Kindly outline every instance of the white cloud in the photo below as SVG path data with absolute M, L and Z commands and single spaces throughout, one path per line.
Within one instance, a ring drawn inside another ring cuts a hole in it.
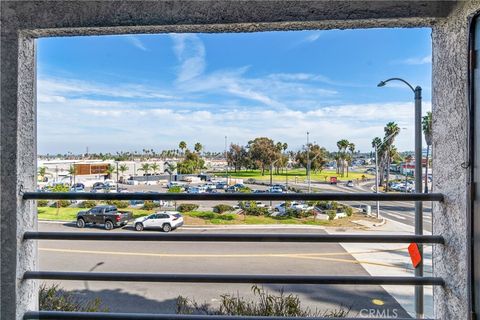
M 415 57 L 409 58 L 402 60 L 398 61 L 397 63 L 409 65 L 416 65 L 431 64 L 432 60 L 432 56 L 430 55 L 426 55 L 428 56 L 420 57 Z
M 143 51 L 148 51 L 148 50 L 143 43 L 138 37 L 131 35 L 127 35 L 129 36 L 125 36 L 125 37 L 129 43 L 133 45 L 135 47 Z
M 53 101 L 39 104 L 39 151 L 44 153 L 68 150 L 82 152 L 87 144 L 92 151 L 111 151 L 139 149 L 145 147 L 157 149 L 174 148 L 180 139 L 188 141 L 198 141 L 206 145 L 209 150 L 222 150 L 225 134 L 232 141 L 243 143 L 257 136 L 268 136 L 278 140 L 287 142 L 292 149 L 299 148 L 304 142 L 306 131 L 311 131 L 311 139 L 333 151 L 336 147 L 335 142 L 343 138 L 349 139 L 356 144 L 358 150 L 368 151 L 373 137 L 383 135 L 383 126 L 390 121 L 395 121 L 402 127 L 409 128 L 400 134 L 396 144 L 400 150 L 413 150 L 413 105 L 409 102 L 364 104 L 352 104 L 324 106 L 309 110 L 299 110 L 292 106 L 278 110 L 274 108 L 265 108 L 261 103 L 255 106 L 233 105 L 227 107 L 198 110 L 194 109 L 179 109 L 174 106 L 145 108 L 131 103 L 115 101 L 104 101 L 102 109 L 97 107 L 98 100 L 68 100 L 63 102 Z M 425 111 L 431 107 L 427 101 L 424 105 Z
M 181 82 L 189 80 L 199 76 L 204 72 L 206 64 L 205 59 L 205 46 L 199 37 L 194 34 L 169 34 L 174 42 L 174 52 L 180 64 L 179 69 L 178 67 L 177 81 Z
M 311 34 L 304 38 L 304 42 L 314 42 L 316 41 L 320 38 L 321 34 L 320 32 L 316 32 L 316 33 Z

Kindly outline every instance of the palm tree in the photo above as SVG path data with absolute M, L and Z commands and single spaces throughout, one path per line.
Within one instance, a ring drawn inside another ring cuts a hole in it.
M 156 163 L 154 163 L 150 165 L 150 169 L 152 170 L 154 174 L 158 171 L 159 167 L 160 166 Z
M 427 112 L 426 116 L 423 117 L 422 122 L 422 126 L 427 146 L 426 160 L 425 177 L 425 193 L 428 193 L 428 175 L 429 155 L 430 147 L 432 144 L 432 112 Z
M 150 164 L 147 163 L 143 163 L 139 169 L 137 170 L 139 171 L 143 171 L 147 178 L 146 180 L 148 183 L 148 172 L 149 172 L 151 168 Z
M 127 171 L 128 171 L 129 167 L 125 164 L 123 164 L 119 166 L 119 171 L 120 171 L 122 175 Z
M 44 179 L 46 174 L 46 167 L 40 167 L 38 170 L 38 174 L 41 178 L 43 182 Z
M 341 164 L 341 174 L 342 178 L 344 176 L 345 166 L 345 161 L 346 151 L 349 145 L 350 144 L 348 140 L 344 139 L 337 141 L 337 146 L 339 150 L 338 152 L 339 158 L 339 160 Z
M 115 167 L 111 164 L 109 164 L 105 172 L 107 176 L 108 179 L 111 179 L 111 176 L 114 171 L 115 173 Z
M 355 149 L 355 144 L 353 143 L 349 143 L 348 148 L 348 150 L 351 152 L 350 161 L 349 163 L 350 165 L 353 160 Z M 349 167 L 347 164 L 347 176 L 348 178 L 349 171 Z
M 386 153 L 386 165 L 387 169 L 386 173 L 386 184 L 385 191 L 388 191 L 389 182 L 389 178 L 391 159 L 391 149 L 393 145 L 395 137 L 400 133 L 400 129 L 396 123 L 394 122 L 391 122 L 387 123 L 384 129 L 385 135 L 384 142 L 384 146 L 387 152 Z
M 185 141 L 181 141 L 179 144 L 179 148 L 182 150 L 182 154 L 184 151 L 187 147 L 187 145 Z
M 194 145 L 194 148 L 195 152 L 200 153 L 200 152 L 203 148 L 202 144 L 198 142 Z

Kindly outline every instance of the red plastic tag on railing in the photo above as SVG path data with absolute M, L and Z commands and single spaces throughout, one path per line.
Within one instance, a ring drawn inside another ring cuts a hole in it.
M 422 259 L 418 246 L 416 243 L 412 243 L 408 246 L 408 250 L 412 263 L 413 267 L 415 268 L 421 263 Z

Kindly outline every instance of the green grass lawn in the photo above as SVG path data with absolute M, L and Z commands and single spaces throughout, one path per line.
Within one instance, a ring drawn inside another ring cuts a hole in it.
M 323 170 L 322 172 L 314 173 L 312 170 L 311 176 L 312 181 L 317 181 L 322 182 L 329 181 L 330 177 L 337 177 L 338 180 L 343 181 L 360 179 L 361 180 L 364 175 L 368 180 L 375 177 L 372 175 L 360 172 L 349 172 L 348 178 L 346 172 L 343 178 L 341 175 L 337 174 L 335 170 Z M 306 174 L 305 169 L 293 169 L 288 171 L 286 175 L 285 172 L 280 171 L 280 174 L 273 174 L 272 177 L 273 180 L 279 182 L 285 182 L 287 174 L 289 182 L 294 182 L 296 177 L 297 182 L 302 182 L 306 180 Z M 249 170 L 247 171 L 229 172 L 229 176 L 233 178 L 252 179 L 264 181 L 269 181 L 270 175 L 268 171 L 262 176 L 260 170 Z M 225 176 L 226 172 L 215 173 L 218 176 Z
M 316 225 L 325 226 L 350 226 L 353 224 L 349 221 L 361 218 L 365 219 L 365 215 L 359 215 L 355 214 L 351 217 L 332 221 L 318 220 L 314 220 L 313 217 L 303 218 L 288 218 L 280 217 L 258 216 L 247 216 L 231 213 L 218 214 L 211 211 L 193 211 L 182 213 L 185 220 L 185 225 L 206 225 L 210 224 L 217 225 L 228 225 L 245 224 L 249 225 L 268 224 Z M 57 215 L 57 208 L 47 207 L 38 207 L 38 218 L 44 220 L 71 221 L 76 221 L 77 212 L 86 209 L 76 208 L 60 208 Z M 127 208 L 122 210 L 132 211 L 135 218 L 147 215 L 155 211 L 153 210 L 150 211 L 138 209 Z

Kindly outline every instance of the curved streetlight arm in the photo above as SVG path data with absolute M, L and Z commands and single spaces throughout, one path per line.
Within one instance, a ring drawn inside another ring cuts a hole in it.
M 400 81 L 404 83 L 415 93 L 415 90 L 411 84 L 406 81 L 400 78 L 392 78 L 385 80 L 380 82 L 380 83 L 376 86 L 381 87 L 385 86 L 387 82 L 393 81 L 395 80 Z

